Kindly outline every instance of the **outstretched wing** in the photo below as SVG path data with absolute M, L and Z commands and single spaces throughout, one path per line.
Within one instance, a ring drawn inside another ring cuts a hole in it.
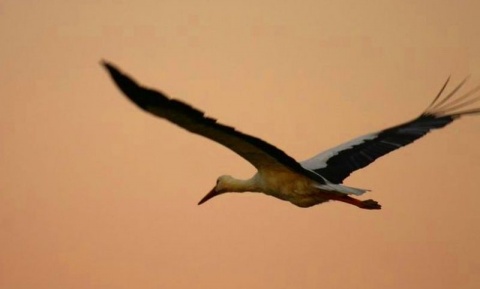
M 474 94 L 480 90 L 480 86 L 478 86 L 459 97 L 455 99 L 451 99 L 454 94 L 462 87 L 466 80 L 462 81 L 454 90 L 444 97 L 440 98 L 442 93 L 446 87 L 449 80 L 448 78 L 442 88 L 430 105 L 420 116 L 413 120 L 384 130 L 379 132 L 368 134 L 357 138 L 319 154 L 300 163 L 305 168 L 311 170 L 319 174 L 328 180 L 335 183 L 342 183 L 351 173 L 368 165 L 377 159 L 393 151 L 409 144 L 422 137 L 432 130 L 444 127 L 460 117 L 466 115 L 480 113 L 480 108 L 461 110 L 466 106 L 479 100 L 480 96 Z
M 110 74 L 116 84 L 123 93 L 140 108 L 159 117 L 163 118 L 193 133 L 203 136 L 219 143 L 235 152 L 248 161 L 259 170 L 266 169 L 284 170 L 286 169 L 295 171 L 309 176 L 318 182 L 323 184 L 323 179 L 316 174 L 303 168 L 300 164 L 281 150 L 270 144 L 258 138 L 240 132 L 229 126 L 218 123 L 216 119 L 205 116 L 203 112 L 181 101 L 167 97 L 166 95 L 158 91 L 143 87 L 138 84 L 131 78 L 120 71 L 113 65 L 104 61 L 103 64 Z

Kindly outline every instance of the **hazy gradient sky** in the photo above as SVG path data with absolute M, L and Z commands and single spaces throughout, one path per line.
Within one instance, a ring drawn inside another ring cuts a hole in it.
M 305 209 L 259 194 L 234 194 L 218 197 L 201 206 L 196 205 L 221 173 L 247 178 L 255 171 L 247 162 L 221 146 L 139 111 L 120 94 L 98 62 L 105 57 L 144 83 L 193 104 L 227 124 L 271 142 L 300 160 L 357 136 L 414 118 L 429 104 L 449 74 L 454 84 L 471 73 L 466 89 L 480 83 L 480 2 L 476 1 L 194 1 L 36 1 L 0 0 L 0 288 L 16 289 L 229 288 L 303 288 L 392 288 L 480 288 L 480 211 L 480 117 L 464 119 L 378 161 L 346 180 L 347 185 L 373 189 L 365 198 L 372 198 L 384 205 L 382 211 L 366 211 L 337 202 Z

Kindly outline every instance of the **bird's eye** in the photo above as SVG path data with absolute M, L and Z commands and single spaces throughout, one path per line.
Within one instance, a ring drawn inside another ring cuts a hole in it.
M 221 179 L 219 179 L 216 180 L 216 184 L 217 186 L 220 180 Z

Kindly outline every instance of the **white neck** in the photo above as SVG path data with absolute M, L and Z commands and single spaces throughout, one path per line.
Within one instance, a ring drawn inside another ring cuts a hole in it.
M 227 192 L 259 192 L 260 188 L 258 182 L 258 178 L 255 176 L 249 179 L 245 180 L 236 179 L 230 176 L 223 176 L 219 184 L 220 188 L 221 189 Z

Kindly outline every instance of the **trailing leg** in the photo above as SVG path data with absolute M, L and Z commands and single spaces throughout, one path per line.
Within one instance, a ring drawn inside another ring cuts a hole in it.
M 349 196 L 345 195 L 346 196 L 340 196 L 332 198 L 332 200 L 340 201 L 346 203 L 351 204 L 363 209 L 374 210 L 381 209 L 381 205 L 377 202 L 371 199 L 367 200 L 359 200 Z

